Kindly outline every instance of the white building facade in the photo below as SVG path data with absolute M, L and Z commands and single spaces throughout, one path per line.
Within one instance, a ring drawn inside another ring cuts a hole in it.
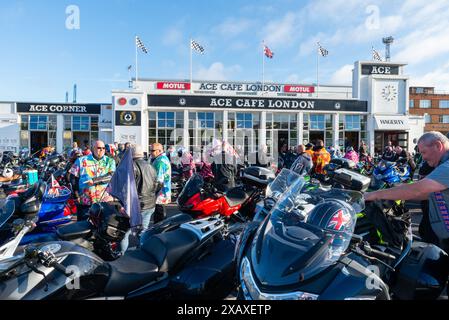
M 113 116 L 114 141 L 137 143 L 142 145 L 147 152 L 150 143 L 159 142 L 165 146 L 182 146 L 195 152 L 215 139 L 226 140 L 247 154 L 256 151 L 261 145 L 266 145 L 270 153 L 285 144 L 291 147 L 319 139 L 323 140 L 327 146 L 333 145 L 342 148 L 349 146 L 358 147 L 363 140 L 367 143 L 372 153 L 381 153 L 388 141 L 412 151 L 414 146 L 412 141 L 423 134 L 424 118 L 409 115 L 408 77 L 404 75 L 404 63 L 357 61 L 354 65 L 352 86 L 331 86 L 297 85 L 266 83 L 262 89 L 261 83 L 239 82 L 195 81 L 152 80 L 142 79 L 133 83 L 135 89 L 113 91 Z

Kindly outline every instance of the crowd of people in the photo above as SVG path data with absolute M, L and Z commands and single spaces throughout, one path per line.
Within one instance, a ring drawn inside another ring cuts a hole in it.
M 185 181 L 196 172 L 206 179 L 213 179 L 218 191 L 225 191 L 235 186 L 238 165 L 244 162 L 238 152 L 228 143 L 224 141 L 213 146 L 207 152 L 203 149 L 199 159 L 195 159 L 189 151 L 184 148 L 175 149 L 170 146 L 166 151 L 161 143 L 154 143 L 150 146 L 149 154 L 144 154 L 142 146 L 123 143 L 106 144 L 100 140 L 93 143 L 92 150 L 86 140 L 81 149 L 75 141 L 68 153 L 71 167 L 66 178 L 71 182 L 78 208 L 78 219 L 85 219 L 88 211 L 92 204 L 101 201 L 110 201 L 106 183 L 96 183 L 94 179 L 113 174 L 123 158 L 127 150 L 131 149 L 134 166 L 134 173 L 143 222 L 140 230 L 146 230 L 151 224 L 163 220 L 166 216 L 165 205 L 172 203 L 171 188 L 172 170 L 178 170 Z M 447 184 L 445 171 L 449 150 L 449 139 L 436 131 L 425 135 L 416 143 L 415 157 L 402 147 L 388 143 L 379 159 L 409 166 L 412 178 L 417 167 L 415 160 L 417 155 L 425 161 L 420 170 L 420 183 L 365 194 L 366 200 L 391 199 L 395 200 L 424 199 L 432 192 L 441 192 L 444 199 Z M 277 170 L 290 169 L 301 175 L 312 175 L 318 178 L 326 174 L 325 167 L 333 158 L 346 158 L 356 163 L 363 162 L 372 163 L 373 159 L 369 153 L 366 143 L 362 142 L 358 150 L 349 145 L 343 154 L 339 147 L 325 147 L 323 140 L 318 140 L 313 143 L 299 145 L 293 150 L 286 145 L 282 146 L 278 155 Z M 267 156 L 267 148 L 261 148 L 256 153 L 255 165 L 269 167 L 273 158 Z M 430 203 L 424 202 L 422 211 L 431 211 L 440 204 L 432 197 Z M 54 148 L 48 147 L 43 149 L 40 156 L 45 157 L 54 152 Z M 430 230 L 429 215 L 425 214 L 423 226 Z M 424 229 L 422 233 L 437 237 Z M 127 236 L 122 247 L 127 248 Z

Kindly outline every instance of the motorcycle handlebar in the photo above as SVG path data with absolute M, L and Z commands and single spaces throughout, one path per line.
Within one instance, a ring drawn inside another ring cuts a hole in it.
M 379 250 L 373 249 L 369 244 L 365 244 L 364 247 L 364 251 L 368 254 L 370 255 L 393 260 L 397 258 L 396 257 L 390 254 L 383 252 Z

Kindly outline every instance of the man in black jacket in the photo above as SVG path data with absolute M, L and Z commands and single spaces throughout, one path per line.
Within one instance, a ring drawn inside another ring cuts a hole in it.
M 136 145 L 133 149 L 134 171 L 138 195 L 141 207 L 141 212 L 143 220 L 143 230 L 147 229 L 151 220 L 152 215 L 155 211 L 156 199 L 156 193 L 160 190 L 161 186 L 157 180 L 157 173 L 153 166 L 148 162 L 144 160 L 144 155 L 142 147 L 140 145 Z
M 161 186 L 157 180 L 157 175 L 155 170 L 151 164 L 144 160 L 144 154 L 141 145 L 137 145 L 132 149 L 133 157 L 134 173 L 137 191 L 140 204 L 140 209 L 142 217 L 142 227 L 141 232 L 143 232 L 149 227 L 153 213 L 155 212 L 156 200 L 156 193 L 160 190 Z M 121 243 L 122 254 L 127 250 L 130 241 L 129 239 L 132 233 L 131 228 L 126 234 Z M 136 234 L 133 234 L 131 244 L 132 247 L 138 245 Z

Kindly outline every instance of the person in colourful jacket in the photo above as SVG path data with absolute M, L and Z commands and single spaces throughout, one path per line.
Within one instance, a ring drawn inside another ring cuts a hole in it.
M 318 140 L 315 147 L 313 149 L 313 153 L 312 160 L 314 165 L 313 172 L 316 174 L 321 175 L 325 175 L 326 171 L 324 169 L 325 166 L 330 163 L 331 157 L 329 153 L 324 146 L 324 144 L 323 140 Z

